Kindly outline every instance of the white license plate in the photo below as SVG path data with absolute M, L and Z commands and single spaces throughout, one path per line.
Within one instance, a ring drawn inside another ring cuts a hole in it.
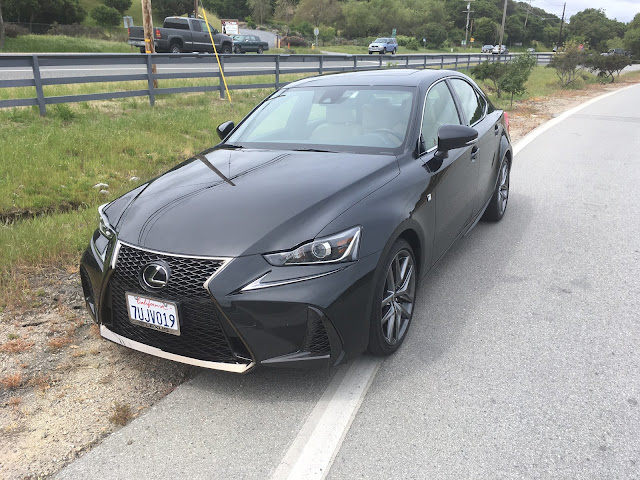
M 177 304 L 163 300 L 150 298 L 132 294 L 127 292 L 126 297 L 129 320 L 131 323 L 152 329 L 175 335 L 180 335 L 180 327 Z

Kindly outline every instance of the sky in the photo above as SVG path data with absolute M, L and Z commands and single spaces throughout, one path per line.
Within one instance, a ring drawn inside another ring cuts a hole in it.
M 574 14 L 588 8 L 602 8 L 608 17 L 626 23 L 630 22 L 637 13 L 640 13 L 640 0 L 566 0 L 566 9 L 565 16 L 568 20 Z M 532 0 L 532 5 L 536 7 L 541 8 L 560 17 L 562 14 L 562 9 L 564 0 Z

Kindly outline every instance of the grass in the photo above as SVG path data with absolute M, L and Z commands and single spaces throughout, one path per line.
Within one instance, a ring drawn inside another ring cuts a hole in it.
M 18 373 L 10 374 L 0 378 L 0 385 L 7 390 L 13 390 L 19 388 L 25 382 L 22 375 L 19 371 Z
M 80 37 L 71 37 L 59 35 L 24 35 L 13 38 L 6 38 L 3 52 L 22 53 L 40 53 L 44 52 L 53 53 L 66 53 L 70 52 L 79 53 L 130 53 L 138 50 L 133 50 L 126 42 L 102 40 Z
M 109 417 L 109 419 L 112 423 L 123 426 L 133 419 L 134 415 L 132 410 L 130 406 L 126 404 L 115 402 L 112 413 Z
M 7 353 L 21 353 L 29 350 L 33 346 L 33 342 L 29 342 L 21 339 L 15 339 L 7 342 L 0 346 L 0 351 Z

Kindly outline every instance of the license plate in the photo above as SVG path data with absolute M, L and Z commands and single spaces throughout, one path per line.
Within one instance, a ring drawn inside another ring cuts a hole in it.
M 177 304 L 172 302 L 126 293 L 129 321 L 133 324 L 156 330 L 175 335 L 180 335 L 180 325 Z

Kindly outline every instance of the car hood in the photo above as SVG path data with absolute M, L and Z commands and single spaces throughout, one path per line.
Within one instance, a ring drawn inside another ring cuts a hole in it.
M 326 225 L 354 204 L 398 175 L 398 165 L 395 156 L 338 153 L 255 150 L 215 150 L 190 159 L 131 193 L 127 202 L 115 201 L 105 210 L 121 241 L 163 252 L 209 256 L 238 256 L 289 249 L 314 238 Z M 216 169 L 230 180 L 222 179 Z

